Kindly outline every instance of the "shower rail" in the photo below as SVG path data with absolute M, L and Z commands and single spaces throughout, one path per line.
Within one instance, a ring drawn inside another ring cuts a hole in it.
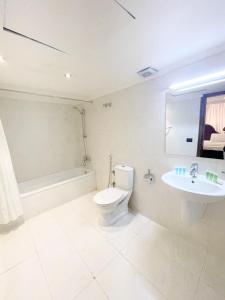
M 8 92 L 12 92 L 20 94 L 24 94 L 36 96 L 45 97 L 56 99 L 65 100 L 81 102 L 89 103 L 93 103 L 93 101 L 89 100 L 85 100 L 73 98 L 69 97 L 61 96 L 46 94 L 39 93 L 35 92 L 20 90 L 4 88 L 0 88 L 0 91 Z

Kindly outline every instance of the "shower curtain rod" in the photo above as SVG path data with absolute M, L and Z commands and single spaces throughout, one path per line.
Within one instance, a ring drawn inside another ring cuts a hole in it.
M 38 93 L 25 91 L 12 89 L 2 88 L 0 88 L 0 91 L 14 92 L 17 93 L 30 95 L 46 97 L 50 98 L 66 100 L 81 102 L 89 103 L 93 103 L 93 101 L 89 100 L 86 101 L 86 100 L 77 99 L 68 97 L 58 96 L 53 95 L 45 94 Z

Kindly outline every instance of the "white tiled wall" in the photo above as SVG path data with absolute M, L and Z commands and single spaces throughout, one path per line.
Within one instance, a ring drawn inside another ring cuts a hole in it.
M 180 200 L 176 191 L 169 188 L 161 181 L 161 175 L 175 166 L 180 164 L 190 166 L 193 161 L 198 161 L 200 166 L 200 173 L 209 168 L 220 173 L 225 167 L 224 161 L 177 156 L 166 156 L 165 151 L 165 92 L 170 84 L 189 78 L 225 68 L 225 52 L 200 62 L 172 72 L 164 76 L 101 98 L 94 101 L 93 105 L 88 109 L 87 118 L 87 125 L 89 148 L 94 169 L 96 169 L 98 189 L 107 187 L 109 163 L 109 154 L 113 154 L 113 163 L 125 162 L 135 168 L 135 178 L 134 191 L 131 202 L 132 207 L 138 210 L 143 214 L 175 231 L 194 242 L 203 246 L 209 251 L 225 256 L 225 202 L 209 205 L 202 221 L 192 226 L 185 226 L 180 219 Z M 151 185 L 143 181 L 143 176 L 149 167 L 155 176 L 155 183 Z M 102 104 L 108 102 L 112 102 L 112 108 L 104 108 Z
M 81 121 L 79 113 L 73 109 L 71 105 L 65 105 L 31 101 L 6 99 L 0 98 L 0 115 L 10 150 L 17 179 L 20 182 L 73 168 L 81 165 L 82 157 L 81 128 Z

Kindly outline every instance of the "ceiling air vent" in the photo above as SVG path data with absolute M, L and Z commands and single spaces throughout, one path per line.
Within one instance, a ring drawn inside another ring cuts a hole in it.
M 151 67 L 146 67 L 148 68 L 145 68 L 137 72 L 138 74 L 139 75 L 144 78 L 150 77 L 151 76 L 157 73 L 158 71 L 158 70 Z

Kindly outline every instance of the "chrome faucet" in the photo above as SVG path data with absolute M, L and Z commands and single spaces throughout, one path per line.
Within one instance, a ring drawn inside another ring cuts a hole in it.
M 194 178 L 196 178 L 198 175 L 198 163 L 193 163 L 190 168 L 190 175 Z

